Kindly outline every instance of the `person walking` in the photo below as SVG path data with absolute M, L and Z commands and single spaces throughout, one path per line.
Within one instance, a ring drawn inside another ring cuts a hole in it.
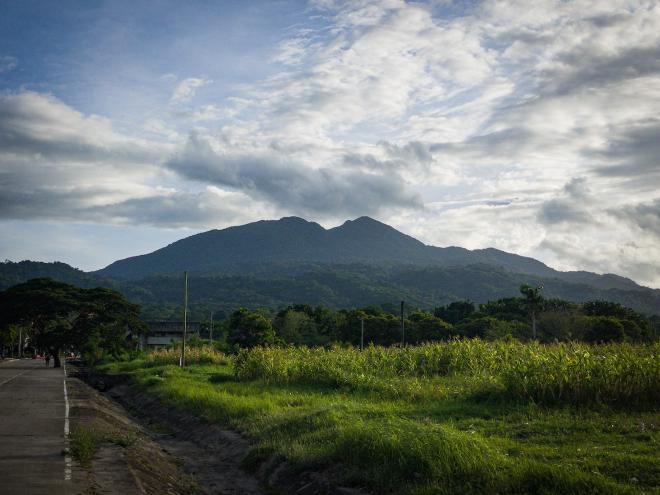
M 45 355 L 45 361 L 46 367 L 49 367 L 50 363 L 50 355 L 51 354 L 47 353 Z

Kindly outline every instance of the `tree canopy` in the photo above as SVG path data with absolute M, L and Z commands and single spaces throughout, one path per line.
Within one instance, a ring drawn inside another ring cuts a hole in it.
M 104 352 L 115 354 L 134 345 L 133 338 L 146 330 L 146 326 L 139 318 L 140 307 L 129 302 L 118 292 L 104 288 L 84 289 L 45 278 L 38 278 L 12 287 L 0 293 L 0 327 L 4 333 L 13 325 L 21 325 L 30 334 L 33 344 L 38 348 L 54 354 L 57 366 L 59 353 L 64 350 L 74 350 L 97 355 Z

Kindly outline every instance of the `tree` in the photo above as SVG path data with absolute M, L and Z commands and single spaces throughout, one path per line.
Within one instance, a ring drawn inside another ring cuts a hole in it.
M 595 343 L 602 342 L 622 342 L 625 338 L 625 331 L 621 321 L 617 318 L 609 316 L 597 316 L 593 317 L 590 317 L 591 328 L 586 332 L 585 339 L 589 342 Z
M 475 305 L 470 301 L 455 301 L 446 306 L 436 307 L 433 315 L 453 325 L 454 325 L 467 318 L 475 312 Z
M 585 302 L 582 306 L 583 313 L 588 316 L 599 316 L 612 317 L 618 319 L 625 329 L 626 337 L 634 341 L 638 341 L 651 340 L 653 334 L 650 320 L 632 309 L 615 302 L 599 300 Z
M 525 297 L 525 303 L 531 315 L 532 325 L 532 338 L 536 340 L 536 314 L 543 301 L 540 291 L 544 286 L 539 286 L 534 288 L 526 284 L 520 285 L 520 291 Z
M 139 306 L 126 301 L 120 293 L 107 289 L 84 289 L 45 278 L 29 281 L 12 287 L 0 293 L 0 326 L 17 324 L 31 329 L 35 346 L 54 354 L 55 366 L 60 366 L 60 353 L 68 348 L 86 352 L 92 346 L 114 353 L 133 345 L 132 337 L 146 330 L 146 326 L 139 319 Z
M 429 313 L 418 311 L 409 316 L 409 325 L 408 335 L 411 343 L 418 343 L 430 341 L 447 340 L 453 335 L 453 326 L 440 318 Z
M 230 315 L 229 324 L 229 335 L 227 340 L 231 344 L 247 348 L 262 345 L 269 345 L 275 343 L 275 332 L 270 321 L 260 314 L 256 312 L 252 312 L 244 308 L 241 308 Z
M 285 342 L 293 344 L 313 345 L 320 344 L 315 323 L 311 317 L 306 313 L 301 311 L 296 311 L 291 309 L 275 319 L 275 325 L 277 329 L 277 333 Z

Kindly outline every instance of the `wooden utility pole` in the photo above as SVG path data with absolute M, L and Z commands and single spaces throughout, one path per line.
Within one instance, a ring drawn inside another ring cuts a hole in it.
M 364 346 L 364 317 L 362 317 L 360 318 L 361 322 L 361 333 L 360 350 L 363 350 Z
M 210 332 L 209 339 L 212 343 L 213 341 L 213 313 L 211 310 L 210 317 Z
M 405 347 L 405 331 L 404 310 L 404 301 L 401 301 L 401 322 L 402 342 L 402 347 Z
M 187 271 L 184 271 L 184 302 L 183 333 L 181 353 L 180 362 L 180 366 L 183 367 L 185 366 L 185 351 L 187 331 L 187 313 L 188 291 L 188 278 Z
M 22 327 L 19 327 L 19 345 L 18 354 L 19 358 L 22 358 Z

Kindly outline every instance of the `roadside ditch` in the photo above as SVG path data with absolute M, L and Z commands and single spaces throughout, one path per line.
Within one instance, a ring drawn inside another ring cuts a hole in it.
M 244 495 L 366 495 L 364 491 L 352 488 L 337 486 L 333 483 L 332 469 L 324 472 L 302 471 L 274 455 L 264 456 L 256 455 L 249 442 L 238 433 L 221 425 L 207 422 L 195 416 L 182 414 L 163 404 L 156 398 L 131 387 L 129 375 L 102 375 L 79 367 L 75 372 L 81 386 L 85 386 L 95 398 L 95 421 L 99 422 L 98 411 L 103 411 L 102 420 L 111 423 L 126 436 L 119 436 L 119 442 L 113 442 L 113 436 L 109 435 L 104 448 L 93 459 L 91 472 L 98 486 L 102 480 L 105 467 L 97 468 L 105 462 L 105 457 L 119 455 L 133 478 L 137 478 L 138 491 L 121 491 L 116 493 L 142 493 Z

